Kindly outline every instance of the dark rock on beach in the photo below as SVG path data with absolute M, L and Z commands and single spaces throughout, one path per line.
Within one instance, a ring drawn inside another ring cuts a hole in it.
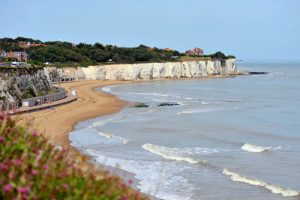
M 148 107 L 150 106 L 144 103 L 138 103 L 136 104 L 132 107 L 139 108 L 143 108 Z
M 268 74 L 268 72 L 249 72 L 249 75 L 261 75 Z
M 242 71 L 237 74 L 238 75 L 264 75 L 270 73 L 268 72 L 264 72 L 250 71 Z
M 166 102 L 164 103 L 158 104 L 158 106 L 175 106 L 180 105 L 178 103 L 174 103 Z

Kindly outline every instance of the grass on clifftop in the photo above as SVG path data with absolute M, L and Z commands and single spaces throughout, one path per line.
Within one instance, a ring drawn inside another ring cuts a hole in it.
M 141 194 L 129 188 L 131 181 L 126 184 L 122 182 L 119 178 L 108 173 L 99 179 L 91 172 L 87 172 L 83 173 L 74 162 L 67 160 L 67 151 L 56 147 L 50 143 L 35 131 L 31 132 L 26 128 L 19 126 L 11 119 L 0 115 L 0 199 L 57 199 L 99 199 L 103 200 L 110 199 L 116 200 L 145 199 Z

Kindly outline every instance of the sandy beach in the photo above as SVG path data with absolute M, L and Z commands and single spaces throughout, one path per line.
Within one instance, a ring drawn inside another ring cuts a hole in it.
M 85 160 L 89 158 L 85 156 L 80 156 L 78 151 L 70 145 L 69 134 L 73 129 L 75 124 L 78 122 L 101 116 L 118 112 L 125 106 L 129 104 L 129 103 L 118 99 L 117 97 L 104 93 L 95 91 L 96 88 L 103 87 L 109 85 L 131 83 L 128 81 L 94 81 L 85 81 L 64 83 L 56 86 L 62 87 L 70 91 L 73 89 L 77 90 L 78 100 L 69 104 L 30 113 L 23 114 L 18 116 L 23 124 L 25 122 L 30 122 L 34 128 L 42 134 L 53 144 L 69 149 L 70 155 L 72 159 L 79 160 L 83 159 Z M 89 169 L 93 167 L 89 162 L 82 162 L 82 168 L 85 170 Z

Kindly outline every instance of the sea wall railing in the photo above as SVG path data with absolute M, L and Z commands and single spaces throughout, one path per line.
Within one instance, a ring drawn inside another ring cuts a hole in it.
M 0 112 L 3 111 L 8 111 L 17 109 L 19 106 L 20 105 L 16 102 L 2 101 L 0 101 Z
M 50 94 L 36 97 L 31 98 L 22 100 L 22 106 L 26 107 L 30 107 L 40 105 L 46 103 L 57 101 L 63 99 L 67 96 L 67 91 L 64 89 L 59 87 L 55 87 L 56 91 L 54 94 Z

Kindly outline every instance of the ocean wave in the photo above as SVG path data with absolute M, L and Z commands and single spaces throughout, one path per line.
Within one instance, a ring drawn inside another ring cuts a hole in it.
M 247 143 L 245 144 L 241 147 L 242 150 L 250 152 L 259 153 L 267 151 L 281 149 L 280 145 L 279 147 L 272 148 L 274 147 L 269 147 L 259 146 Z
M 153 144 L 147 143 L 142 146 L 142 148 L 152 153 L 160 156 L 166 159 L 186 162 L 190 164 L 205 164 L 206 162 L 206 161 L 194 159 L 194 158 L 182 155 L 183 154 L 177 151 L 173 149 L 175 148 L 170 148 Z
M 185 114 L 192 114 L 201 113 L 205 113 L 210 112 L 217 111 L 217 109 L 209 108 L 205 109 L 200 109 L 190 110 L 182 111 L 177 113 L 178 115 Z
M 165 97 L 174 96 L 170 94 L 156 93 L 157 92 L 149 93 L 135 93 L 129 92 L 125 94 L 135 95 L 150 96 L 163 97 Z
M 190 97 L 185 97 L 185 100 L 198 100 L 198 99 Z
M 248 178 L 237 173 L 231 171 L 227 169 L 224 169 L 223 172 L 224 175 L 230 176 L 231 180 L 233 181 L 246 183 L 252 185 L 263 187 L 269 190 L 273 193 L 277 194 L 281 194 L 281 195 L 286 197 L 289 196 L 295 196 L 299 195 L 299 192 L 289 189 L 288 189 L 278 186 L 271 184 L 255 179 Z
M 174 151 L 189 155 L 202 155 L 215 153 L 219 153 L 221 151 L 227 151 L 224 149 L 206 148 L 196 147 L 194 148 L 169 148 L 172 149 Z
M 86 152 L 92 156 L 96 156 L 95 157 L 99 155 L 99 154 L 96 150 L 90 149 L 86 149 Z
M 111 93 L 112 91 L 111 86 L 107 86 L 109 87 L 104 87 L 103 86 L 102 91 L 106 93 Z
M 119 140 L 122 141 L 123 144 L 127 144 L 131 142 L 131 140 L 124 138 L 120 136 L 115 135 L 108 133 L 99 132 L 99 135 L 110 139 L 114 139 L 114 138 Z
M 201 101 L 202 106 L 203 105 L 208 105 L 213 103 L 211 102 L 205 101 Z
M 179 175 L 179 173 L 185 170 L 187 168 L 183 167 L 178 168 L 178 163 L 170 163 L 166 164 L 166 162 L 156 161 L 143 160 L 127 159 L 127 156 L 123 157 L 114 157 L 114 155 L 106 155 L 101 152 L 89 149 L 88 153 L 94 157 L 97 162 L 107 166 L 114 167 L 127 171 L 134 174 L 134 176 L 138 181 L 136 185 L 138 189 L 142 192 L 156 197 L 159 199 L 166 199 L 179 200 L 184 199 L 188 200 L 192 199 L 192 195 L 194 187 L 186 178 Z M 127 179 L 131 177 L 126 175 L 122 178 Z
M 112 89 L 113 88 L 121 86 L 119 85 L 109 85 L 111 86 L 106 86 L 101 88 L 101 92 L 102 90 L 103 92 L 111 94 L 113 92 Z
M 156 102 L 164 102 L 167 100 L 165 99 L 160 99 L 156 98 L 146 97 L 146 99 L 149 99 Z
M 101 121 L 100 122 L 96 122 L 92 123 L 93 124 L 88 127 L 90 128 L 95 128 L 100 126 L 104 126 L 107 122 Z

